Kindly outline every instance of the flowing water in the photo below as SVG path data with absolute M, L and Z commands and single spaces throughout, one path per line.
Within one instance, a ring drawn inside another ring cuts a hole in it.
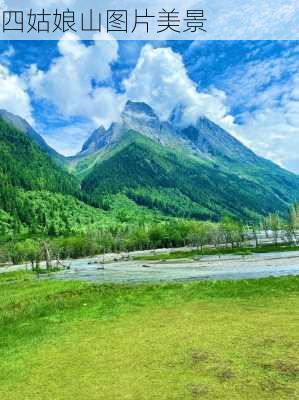
M 102 265 L 95 259 L 82 259 L 72 261 L 70 270 L 64 271 L 49 275 L 41 275 L 41 279 L 58 279 L 67 280 L 74 279 L 98 282 L 120 283 L 139 282 L 159 282 L 192 280 L 215 279 L 243 279 L 258 278 L 274 276 L 299 275 L 299 252 L 290 252 L 259 254 L 255 254 L 246 256 L 228 255 L 219 257 L 217 256 L 205 256 L 198 260 L 193 260 L 151 261 L 120 261 L 108 263 Z

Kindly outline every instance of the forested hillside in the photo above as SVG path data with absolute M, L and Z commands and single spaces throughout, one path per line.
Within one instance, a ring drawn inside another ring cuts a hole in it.
M 143 136 L 131 130 L 111 153 L 111 157 L 105 159 L 95 167 L 93 171 L 82 181 L 82 189 L 97 199 L 107 193 L 124 193 L 138 204 L 151 208 L 157 208 L 170 215 L 190 218 L 219 220 L 224 215 L 236 216 L 245 220 L 251 220 L 275 210 L 287 210 L 287 201 L 280 197 L 272 189 L 260 185 L 252 180 L 221 170 L 211 163 L 201 162 L 194 157 L 189 157 L 185 154 L 168 149 Z
M 22 133 L 7 123 L 0 119 L 0 146 L 1 152 L 0 165 L 1 181 L 9 185 L 16 187 L 21 187 L 28 190 L 48 190 L 54 192 L 59 192 L 69 194 L 79 194 L 80 187 L 77 181 L 65 171 L 57 166 L 48 155 L 39 149 L 37 145 Z
M 123 111 L 119 122 L 112 124 L 108 130 L 102 127 L 94 131 L 84 144 L 80 153 L 68 160 L 70 170 L 82 181 L 82 189 L 97 201 L 101 201 L 104 193 L 124 193 L 138 204 L 153 209 L 159 210 L 167 215 L 186 218 L 219 220 L 226 215 L 237 217 L 247 221 L 255 220 L 270 212 L 277 211 L 282 215 L 286 215 L 289 204 L 297 201 L 299 197 L 299 177 L 271 162 L 260 157 L 230 134 L 204 116 L 187 127 L 182 121 L 183 108 L 174 110 L 168 121 L 161 121 L 152 108 L 146 104 L 128 101 Z
M 259 223 L 264 216 L 273 213 L 287 218 L 289 205 L 299 198 L 299 177 L 257 156 L 225 131 L 205 118 L 200 119 L 193 128 L 181 129 L 177 118 L 166 122 L 161 122 L 151 108 L 145 104 L 129 102 L 124 111 L 120 123 L 112 124 L 108 131 L 102 127 L 95 131 L 83 146 L 82 152 L 77 156 L 66 159 L 52 151 L 40 136 L 23 120 L 5 113 L 6 119 L 0 118 L 0 242 L 26 237 L 64 237 L 62 243 L 74 236 L 75 249 L 68 253 L 85 255 L 90 253 L 89 244 L 92 236 L 104 238 L 109 249 L 138 248 L 160 245 L 179 245 L 192 242 L 194 234 L 200 227 L 195 220 L 221 221 L 229 216 L 235 226 L 239 226 L 237 220 L 252 224 Z M 66 163 L 73 174 L 67 172 Z
M 58 257 L 80 257 L 108 251 L 122 251 L 160 247 L 228 243 L 237 244 L 243 242 L 249 225 L 253 235 L 261 226 L 274 232 L 282 231 L 287 240 L 294 236 L 298 220 L 298 212 L 288 212 L 289 207 L 299 196 L 299 178 L 268 161 L 260 158 L 230 137 L 228 133 L 205 121 L 199 123 L 192 135 L 178 130 L 168 122 L 163 125 L 148 106 L 130 103 L 124 114 L 124 121 L 119 124 L 113 124 L 109 130 L 102 128 L 95 132 L 79 155 L 68 160 L 59 155 L 57 159 L 35 132 L 17 129 L 15 117 L 13 124 L 0 118 L 0 263 L 10 261 L 14 263 L 30 261 L 37 264 L 45 255 L 45 246 L 50 246 L 52 254 Z M 67 162 L 74 175 L 68 173 L 64 167 Z M 130 126 L 140 127 L 141 131 L 134 129 Z
M 59 165 L 63 165 L 65 161 L 65 158 L 54 150 L 54 149 L 47 144 L 43 137 L 36 132 L 28 122 L 19 116 L 11 113 L 5 110 L 0 110 L 0 118 L 8 124 L 24 134 L 27 137 L 41 149 L 45 153 L 51 156 L 52 159 Z
M 46 233 L 57 232 L 61 233 L 74 230 L 83 229 L 83 224 L 93 224 L 96 219 L 101 220 L 103 213 L 79 201 L 88 198 L 81 191 L 78 181 L 61 168 L 30 139 L 17 129 L 0 119 L 0 222 L 2 219 L 2 230 L 8 230 L 12 228 L 19 230 L 22 225 L 26 226 L 31 232 L 40 231 Z

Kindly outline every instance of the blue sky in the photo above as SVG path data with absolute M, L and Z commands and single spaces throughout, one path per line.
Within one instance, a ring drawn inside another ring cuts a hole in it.
M 76 153 L 94 128 L 101 124 L 106 126 L 118 119 L 126 100 L 147 101 L 162 119 L 167 119 L 173 108 L 182 103 L 186 108 L 185 123 L 192 123 L 199 115 L 204 114 L 230 132 L 259 154 L 276 162 L 288 169 L 299 173 L 299 41 L 155 41 L 151 42 L 135 41 L 118 41 L 81 42 L 72 36 L 72 40 L 41 42 L 36 41 L 28 42 L 0 42 L 0 107 L 25 117 L 48 142 L 59 151 L 67 155 Z

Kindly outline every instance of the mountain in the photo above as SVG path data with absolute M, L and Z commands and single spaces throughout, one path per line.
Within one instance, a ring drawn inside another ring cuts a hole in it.
M 86 155 L 94 154 L 101 150 L 118 142 L 121 137 L 130 129 L 134 130 L 151 139 L 165 146 L 175 149 L 179 147 L 183 148 L 188 152 L 209 160 L 222 158 L 223 160 L 235 160 L 237 157 L 239 161 L 254 162 L 259 158 L 255 154 L 231 135 L 204 116 L 200 117 L 194 125 L 184 126 L 182 123 L 182 108 L 175 109 L 168 121 L 161 121 L 150 106 L 144 103 L 128 101 L 122 113 L 120 122 L 112 124 L 107 131 L 103 126 L 94 131 L 83 146 L 81 152 L 74 158 L 80 158 Z
M 120 122 L 112 124 L 109 129 L 101 128 L 95 131 L 84 145 L 81 152 L 72 159 L 73 170 L 82 181 L 82 190 L 99 199 L 108 193 L 124 193 L 138 204 L 151 208 L 158 209 L 170 215 L 218 219 L 225 214 L 235 215 L 244 219 L 252 219 L 276 210 L 285 213 L 289 204 L 299 198 L 299 177 L 281 168 L 272 162 L 258 156 L 226 131 L 202 115 L 194 124 L 186 125 L 182 123 L 183 108 L 176 109 L 166 122 L 161 121 L 150 106 L 144 103 L 136 103 L 129 101 L 122 114 Z
M 248 163 L 256 162 L 258 158 L 254 153 L 226 131 L 202 115 L 195 123 L 188 126 L 181 125 L 181 124 L 177 119 L 173 126 L 181 133 L 179 134 L 191 142 L 194 149 L 199 150 L 210 159 L 219 159 L 233 161 L 231 160 L 236 160 Z
M 47 190 L 53 192 L 57 192 L 69 194 L 75 194 L 80 192 L 80 186 L 76 179 L 70 175 L 63 169 L 56 164 L 46 151 L 42 150 L 29 135 L 25 134 L 13 125 L 0 118 L 0 147 L 1 151 L 0 164 L 0 172 L 3 175 L 2 180 L 13 186 L 21 187 L 27 190 Z
M 64 157 L 58 153 L 46 143 L 46 142 L 31 126 L 26 120 L 5 110 L 0 110 L 0 118 L 7 123 L 23 133 L 37 145 L 41 150 L 45 152 L 53 158 L 57 163 L 62 164 L 64 163 Z
M 267 214 L 274 210 L 286 210 L 287 202 L 270 188 L 265 187 L 251 180 L 239 177 L 238 175 L 226 172 L 207 162 L 203 162 L 194 157 L 188 157 L 184 153 L 162 146 L 151 139 L 131 130 L 126 135 L 102 162 L 98 163 L 88 175 L 82 180 L 82 189 L 96 198 L 104 197 L 109 193 L 115 194 L 123 193 L 140 205 L 150 208 L 158 209 L 169 215 L 192 218 L 217 220 L 224 215 L 229 215 L 249 220 L 256 219 L 258 215 Z
M 119 143 L 129 130 L 134 130 L 164 146 L 174 149 L 181 148 L 185 148 L 188 152 L 192 151 L 194 145 L 187 138 L 182 135 L 168 122 L 161 122 L 151 107 L 144 103 L 128 101 L 122 113 L 120 122 L 111 124 L 108 130 L 102 127 L 94 131 L 83 146 L 81 152 L 75 156 L 68 159 L 69 170 L 81 179 L 87 175 L 97 163 L 101 161 L 107 150 L 109 150 Z M 202 156 L 200 149 L 196 152 Z
M 81 155 L 86 155 L 95 153 L 97 150 L 109 144 L 107 132 L 103 126 L 102 126 L 95 130 L 84 144 L 82 148 Z
M 248 179 L 272 191 L 285 202 L 294 201 L 298 200 L 298 185 L 299 177 L 296 175 L 282 168 L 270 161 L 258 156 L 226 131 L 205 117 L 201 116 L 194 125 L 182 126 L 180 118 L 175 118 L 174 127 L 183 137 L 191 142 L 195 153 L 199 151 L 204 157 L 214 163 L 222 170 L 231 174 L 234 174 L 241 178 Z M 172 114 L 171 118 L 172 122 L 174 117 Z
M 90 199 L 81 191 L 79 182 L 61 167 L 55 163 L 47 151 L 41 149 L 29 135 L 16 128 L 14 124 L 6 122 L 3 118 L 0 118 L 0 217 L 4 215 L 6 221 L 10 221 L 11 225 L 15 227 L 22 225 L 32 232 L 46 232 L 63 233 L 78 230 L 79 224 L 83 230 L 89 224 L 103 221 L 103 211 L 93 208 L 85 203 Z M 0 232 L 2 232 L 3 225 L 0 220 Z
M 126 204 L 121 211 L 121 221 L 127 221 L 127 206 L 133 210 L 130 215 L 138 214 L 137 209 L 144 210 L 138 215 L 159 215 L 218 220 L 226 214 L 248 220 L 258 219 L 262 215 L 275 211 L 285 214 L 289 204 L 297 200 L 299 196 L 299 177 L 258 156 L 227 132 L 202 115 L 195 123 L 187 125 L 182 121 L 183 108 L 175 109 L 168 121 L 161 121 L 151 107 L 144 103 L 129 102 L 126 105 L 119 121 L 108 128 L 100 127 L 94 131 L 77 155 L 66 159 L 67 171 L 55 162 L 55 153 L 31 127 L 22 119 L 4 111 L 0 117 L 0 209 L 9 214 L 14 215 L 24 224 L 42 227 L 46 219 L 48 227 L 53 224 L 59 225 L 62 232 L 67 231 L 66 226 L 79 226 L 75 214 L 82 215 L 79 219 L 88 223 L 96 219 L 93 206 L 101 206 L 105 211 L 117 210 L 119 203 Z M 32 207 L 37 218 L 31 218 Z M 100 221 L 104 221 L 103 215 L 97 214 Z M 67 210 L 60 214 L 59 209 Z M 70 221 L 65 214 L 71 215 Z M 42 207 L 43 202 L 48 206 Z
M 140 207 L 126 196 L 120 195 L 107 197 L 104 202 L 109 202 L 109 213 L 99 207 L 99 201 L 93 199 L 81 189 L 79 181 L 65 170 L 62 166 L 58 165 L 48 153 L 48 149 L 43 149 L 27 134 L 22 130 L 16 128 L 15 124 L 0 117 L 0 242 L 15 233 L 45 235 L 67 235 L 93 231 L 105 228 L 113 229 L 125 222 L 135 223 L 166 219 L 161 213 Z M 70 241 L 72 247 L 74 242 Z

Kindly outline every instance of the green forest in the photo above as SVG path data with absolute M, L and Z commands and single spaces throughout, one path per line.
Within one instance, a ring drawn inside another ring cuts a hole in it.
M 88 174 L 70 174 L 68 160 L 57 163 L 55 159 L 30 138 L 10 124 L 0 118 L 0 263 L 38 262 L 46 257 L 46 248 L 60 258 L 79 257 L 107 252 L 118 252 L 165 247 L 217 245 L 225 243 L 237 246 L 244 242 L 250 232 L 253 240 L 256 232 L 268 226 L 272 232 L 283 231 L 286 240 L 293 241 L 298 223 L 298 207 L 290 205 L 295 202 L 299 179 L 277 167 L 271 176 L 267 187 L 261 184 L 259 173 L 252 180 L 239 163 L 236 167 L 237 174 L 229 173 L 226 163 L 221 169 L 214 161 L 202 160 L 175 149 L 164 147 L 131 129 L 110 150 L 105 152 Z M 262 170 L 268 162 L 263 159 L 256 169 Z

